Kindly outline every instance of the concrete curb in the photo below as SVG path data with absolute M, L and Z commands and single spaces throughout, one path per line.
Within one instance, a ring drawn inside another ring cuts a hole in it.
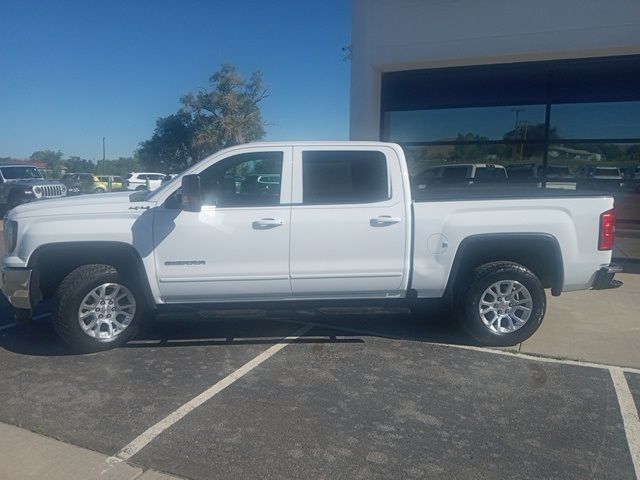
M 177 480 L 177 477 L 150 470 L 145 471 L 141 468 L 121 461 L 114 461 L 106 455 L 49 438 L 33 432 L 11 425 L 0 423 L 0 478 L 4 480 L 40 480 L 45 478 L 49 480 L 89 480 L 93 479 L 110 480 Z

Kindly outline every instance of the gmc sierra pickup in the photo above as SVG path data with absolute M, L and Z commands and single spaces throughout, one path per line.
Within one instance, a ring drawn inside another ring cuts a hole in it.
M 574 290 L 612 288 L 621 284 L 612 278 L 619 268 L 610 264 L 615 222 L 612 196 L 563 190 L 508 190 L 506 186 L 420 189 L 412 192 L 403 149 L 396 144 L 363 142 L 267 143 L 237 146 L 215 153 L 154 192 L 126 192 L 52 200 L 19 206 L 8 213 L 4 222 L 5 255 L 2 261 L 2 290 L 16 310 L 16 318 L 27 322 L 34 307 L 44 299 L 54 298 L 54 327 L 61 337 L 78 351 L 95 351 L 123 344 L 134 335 L 141 321 L 172 305 L 257 302 L 260 306 L 283 302 L 343 302 L 402 304 L 419 312 L 425 299 L 446 299 L 468 332 L 486 345 L 513 345 L 531 336 L 541 324 L 546 308 L 545 288 L 555 295 Z

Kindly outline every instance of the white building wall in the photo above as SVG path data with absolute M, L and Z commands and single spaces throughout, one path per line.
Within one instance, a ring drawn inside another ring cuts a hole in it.
M 380 88 L 381 72 L 425 68 L 618 55 L 640 54 L 640 0 L 353 0 L 351 96 L 351 140 L 379 140 L 380 116 Z

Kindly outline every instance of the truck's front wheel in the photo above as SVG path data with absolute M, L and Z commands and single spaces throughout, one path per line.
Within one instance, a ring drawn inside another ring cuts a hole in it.
M 460 293 L 458 316 L 465 330 L 483 345 L 498 346 L 509 346 L 517 344 L 525 340 L 535 333 L 542 321 L 546 310 L 546 298 L 543 286 L 533 272 L 521 265 L 511 262 L 493 262 L 479 267 L 474 271 L 471 282 L 467 290 Z
M 74 349 L 83 352 L 94 352 L 116 347 L 122 345 L 135 335 L 142 312 L 142 305 L 135 286 L 121 277 L 112 266 L 96 264 L 82 266 L 73 271 L 61 282 L 56 292 L 57 306 L 53 323 L 55 329 L 61 338 Z

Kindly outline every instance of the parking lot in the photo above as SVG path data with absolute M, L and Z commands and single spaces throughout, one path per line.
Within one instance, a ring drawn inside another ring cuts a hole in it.
M 131 463 L 193 479 L 218 478 L 595 478 L 636 479 L 632 457 L 634 432 L 622 419 L 632 417 L 620 407 L 620 391 L 614 387 L 611 369 L 523 357 L 464 346 L 465 336 L 445 322 L 424 323 L 401 311 L 333 310 L 264 313 L 259 311 L 203 312 L 163 318 L 148 327 L 125 348 L 92 355 L 74 355 L 59 342 L 45 315 L 32 326 L 11 326 L 5 309 L 0 334 L 0 421 L 120 458 Z M 621 371 L 636 402 L 640 406 L 640 375 L 635 370 Z

